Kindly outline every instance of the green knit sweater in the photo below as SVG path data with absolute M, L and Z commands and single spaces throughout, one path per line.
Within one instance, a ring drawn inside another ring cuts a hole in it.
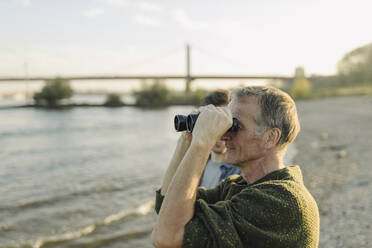
M 252 184 L 248 184 L 241 176 L 231 176 L 214 189 L 206 190 L 202 188 L 198 188 L 194 217 L 186 225 L 183 243 L 183 247 L 203 247 L 220 248 L 234 247 L 273 248 L 280 247 L 285 248 L 318 247 L 319 235 L 319 215 L 317 205 L 315 201 L 304 185 L 300 168 L 296 166 L 291 166 L 271 173 Z M 164 196 L 163 197 L 158 189 L 156 196 L 155 211 L 159 213 Z

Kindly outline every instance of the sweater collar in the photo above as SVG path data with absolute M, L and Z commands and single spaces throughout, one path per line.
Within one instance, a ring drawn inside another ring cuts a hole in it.
M 285 180 L 287 179 L 292 180 L 298 182 L 303 182 L 303 179 L 301 170 L 299 166 L 298 165 L 295 165 L 291 166 L 286 166 L 285 168 L 274 171 L 268 174 L 256 181 L 248 185 L 253 185 L 265 182 L 265 181 L 278 180 Z M 237 184 L 248 184 L 241 176 L 239 180 L 238 178 Z

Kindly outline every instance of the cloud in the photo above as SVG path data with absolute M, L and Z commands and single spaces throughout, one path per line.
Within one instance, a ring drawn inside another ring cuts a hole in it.
M 120 6 L 122 7 L 126 7 L 128 5 L 128 1 L 126 0 L 101 0 L 101 1 L 110 5 Z
M 23 7 L 27 7 L 30 6 L 31 2 L 30 0 L 14 0 L 16 3 L 22 5 Z
M 137 14 L 134 18 L 135 21 L 140 24 L 148 26 L 157 27 L 161 26 L 161 22 L 158 20 L 154 18 L 146 16 L 139 14 Z
M 252 29 L 248 29 L 241 23 L 242 22 L 223 19 L 221 20 L 216 22 L 214 26 L 216 33 L 217 34 L 221 36 L 242 36 L 242 34 L 246 34 L 248 33 L 252 35 L 252 33 L 256 33 L 256 30 Z
M 83 16 L 93 18 L 104 14 L 104 10 L 99 8 L 90 8 L 92 9 L 88 9 L 82 12 L 82 14 Z
M 161 12 L 163 9 L 159 6 L 155 4 L 147 2 L 140 2 L 136 4 L 137 7 L 142 10 L 152 12 Z
M 172 16 L 174 20 L 180 24 L 181 26 L 187 29 L 191 29 L 195 30 L 206 29 L 208 26 L 208 24 L 204 22 L 196 21 L 191 19 L 183 9 L 174 9 L 172 12 Z

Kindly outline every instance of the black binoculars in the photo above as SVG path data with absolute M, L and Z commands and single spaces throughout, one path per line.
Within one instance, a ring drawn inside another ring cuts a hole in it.
M 184 131 L 186 130 L 191 133 L 193 130 L 195 124 L 199 115 L 200 114 L 189 114 L 188 116 L 182 115 L 176 115 L 174 119 L 174 123 L 175 129 L 177 132 Z M 233 118 L 233 122 L 232 127 L 227 131 L 230 132 L 234 132 L 238 131 L 238 120 L 235 118 Z

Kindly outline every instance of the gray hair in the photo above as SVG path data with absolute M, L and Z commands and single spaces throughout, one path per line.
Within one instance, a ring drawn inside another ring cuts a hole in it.
M 261 115 L 256 117 L 256 122 L 258 126 L 257 133 L 262 134 L 266 131 L 272 128 L 278 128 L 281 132 L 281 136 L 278 144 L 283 147 L 285 147 L 295 139 L 300 129 L 300 126 L 297 113 L 296 106 L 292 98 L 286 93 L 274 87 L 258 86 L 253 86 L 251 87 L 246 87 L 237 89 L 232 92 L 232 98 L 240 99 L 247 96 L 252 96 L 256 98 L 261 108 Z

